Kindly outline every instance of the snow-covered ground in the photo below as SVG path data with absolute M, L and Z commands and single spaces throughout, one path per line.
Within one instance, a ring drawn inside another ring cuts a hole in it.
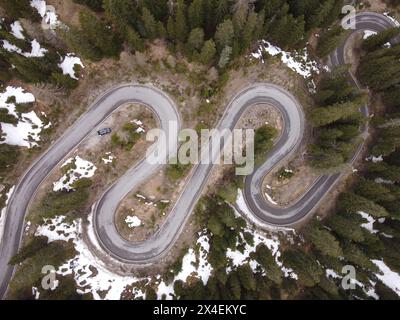
M 180 280 L 185 282 L 189 276 L 195 277 L 201 280 L 205 286 L 207 283 L 212 271 L 212 267 L 207 260 L 208 253 L 210 248 L 208 236 L 202 232 L 197 233 L 199 237 L 195 246 L 199 246 L 199 252 L 197 256 L 194 249 L 190 248 L 183 258 L 182 261 L 182 270 L 177 274 L 172 282 L 168 286 L 162 279 L 158 284 L 157 296 L 160 300 L 164 295 L 166 299 L 171 300 L 174 293 L 173 287 L 176 280 Z
M 88 178 L 92 177 L 97 169 L 94 164 L 77 156 L 75 158 L 71 158 L 66 161 L 62 166 L 63 167 L 67 165 L 71 165 L 71 167 L 58 181 L 53 183 L 53 190 L 56 191 L 64 189 L 66 190 L 70 190 L 72 184 L 76 181 L 81 178 Z
M 111 152 L 106 152 L 106 157 L 103 157 L 101 160 L 106 164 L 111 164 L 116 157 L 111 154 Z
M 18 47 L 12 44 L 8 41 L 6 40 L 2 40 L 2 44 L 3 48 L 10 52 L 15 52 L 28 58 L 33 57 L 43 57 L 44 55 L 47 51 L 47 49 L 41 47 L 39 43 L 36 39 L 35 39 L 31 41 L 31 52 L 24 52 Z
M 260 60 L 264 63 L 263 55 L 266 53 L 272 56 L 276 56 L 280 55 L 281 61 L 289 68 L 297 73 L 303 77 L 303 78 L 308 79 L 314 74 L 319 74 L 321 68 L 326 68 L 326 66 L 320 66 L 318 62 L 310 59 L 307 48 L 302 49 L 301 51 L 293 52 L 289 52 L 285 51 L 278 47 L 273 45 L 266 40 L 262 40 L 257 50 L 250 55 L 254 58 Z
M 393 17 L 391 16 L 389 12 L 384 12 L 383 14 L 387 17 L 394 23 L 396 27 L 399 27 L 400 26 L 400 22 Z
M 58 268 L 57 274 L 62 275 L 68 275 L 73 274 L 76 284 L 78 288 L 77 292 L 81 294 L 92 293 L 95 299 L 103 299 L 118 300 L 127 287 L 141 281 L 150 282 L 153 278 L 139 278 L 132 276 L 122 276 L 109 271 L 103 263 L 95 257 L 82 239 L 82 221 L 79 219 L 72 223 L 67 223 L 62 215 L 52 219 L 48 219 L 45 224 L 39 227 L 34 235 L 39 236 L 46 236 L 50 242 L 58 240 L 65 241 L 72 241 L 77 252 L 76 256 L 68 261 Z M 194 249 L 190 248 L 188 252 L 183 258 L 182 265 L 182 269 L 176 276 L 170 285 L 166 285 L 159 275 L 154 278 L 159 279 L 155 283 L 158 287 L 157 294 L 160 299 L 164 293 L 168 299 L 172 299 L 173 289 L 173 283 L 178 280 L 186 281 L 189 276 L 198 277 L 205 285 L 211 274 L 212 269 L 211 265 L 207 262 L 207 256 L 209 249 L 208 237 L 200 232 L 197 242 L 199 246 L 199 254 L 196 254 Z M 145 297 L 144 293 L 141 289 L 133 287 L 133 291 L 135 298 Z M 92 220 L 90 216 L 88 230 L 92 230 Z M 103 292 L 104 296 L 100 296 L 100 292 Z M 91 239 L 94 236 L 89 233 Z
M 15 37 L 19 39 L 25 39 L 24 35 L 23 34 L 23 29 L 19 21 L 16 21 L 10 25 L 12 32 L 11 30 L 11 34 Z
M 379 232 L 379 231 L 374 229 L 373 226 L 376 221 L 372 216 L 367 213 L 362 211 L 358 211 L 358 214 L 362 216 L 363 218 L 367 220 L 367 222 L 363 224 L 361 224 L 361 228 L 362 227 L 370 232 L 370 233 L 375 234 Z
M 48 26 L 49 28 L 54 29 L 59 25 L 58 17 L 53 6 L 48 6 L 44 0 L 31 0 L 30 3 L 31 7 L 35 8 L 39 14 L 42 18 L 42 23 Z
M 132 228 L 137 227 L 141 225 L 141 220 L 136 216 L 127 216 L 125 220 L 125 221 L 129 228 Z
M 273 197 L 266 192 L 265 193 L 265 197 L 266 197 L 268 201 L 274 205 L 278 205 L 278 204 L 273 198 Z
M 245 264 L 249 264 L 254 271 L 258 266 L 262 267 L 254 260 L 250 259 L 251 253 L 255 252 L 258 245 L 262 243 L 266 245 L 270 250 L 275 259 L 276 264 L 280 267 L 285 277 L 290 277 L 294 279 L 298 278 L 297 274 L 290 268 L 285 267 L 281 261 L 280 262 L 281 253 L 279 249 L 280 245 L 280 242 L 277 236 L 273 235 L 268 236 L 256 230 L 247 228 L 243 231 L 251 233 L 254 238 L 254 244 L 251 246 L 246 242 L 245 248 L 243 252 L 238 250 L 234 250 L 228 249 L 227 254 L 227 258 L 231 259 L 233 267 L 237 267 Z M 230 266 L 227 270 L 227 274 L 231 271 Z
M 78 80 L 78 78 L 75 73 L 74 69 L 75 65 L 79 65 L 80 67 L 84 68 L 84 66 L 80 58 L 75 56 L 73 53 L 68 53 L 59 65 L 59 66 L 62 70 L 64 75 L 68 75 L 72 78 Z
M 79 219 L 70 224 L 64 222 L 64 217 L 61 216 L 47 221 L 45 225 L 38 228 L 36 234 L 48 237 L 49 242 L 59 240 L 63 241 L 72 240 L 76 251 L 78 252 L 76 256 L 68 261 L 58 268 L 57 274 L 66 276 L 72 274 L 78 288 L 77 292 L 81 294 L 89 293 L 93 294 L 94 299 L 98 300 L 102 299 L 113 300 L 119 300 L 121 294 L 127 286 L 144 279 L 128 276 L 121 276 L 110 271 L 104 266 L 104 264 L 93 255 L 82 238 L 82 221 Z M 137 289 L 135 292 L 135 298 L 144 297 L 144 293 Z M 100 291 L 104 293 L 104 297 L 100 295 Z
M 141 120 L 135 119 L 130 122 L 133 123 L 137 125 L 138 127 L 135 131 L 138 133 L 145 133 L 146 131 L 143 126 L 143 124 Z
M 377 32 L 369 30 L 365 30 L 364 32 L 363 39 L 365 40 L 372 36 L 376 35 L 377 33 Z
M 380 269 L 381 273 L 376 274 L 377 278 L 381 280 L 386 286 L 390 288 L 394 291 L 400 296 L 400 276 L 398 273 L 394 272 L 381 260 L 370 260 Z
M 37 145 L 40 140 L 40 134 L 44 126 L 42 121 L 34 111 L 23 113 L 19 116 L 16 111 L 15 103 L 7 102 L 9 98 L 14 97 L 17 104 L 22 103 L 30 103 L 35 101 L 34 96 L 30 93 L 25 92 L 24 88 L 8 86 L 4 92 L 0 94 L 0 108 L 6 108 L 9 114 L 13 115 L 18 118 L 18 122 L 16 125 L 8 123 L 1 123 L 1 127 L 4 135 L 4 141 L 0 142 L 12 145 L 16 145 L 30 148 Z
M 382 162 L 384 159 L 383 160 L 383 155 L 381 155 L 377 157 L 373 156 L 368 157 L 364 160 L 368 161 L 372 161 L 374 163 Z

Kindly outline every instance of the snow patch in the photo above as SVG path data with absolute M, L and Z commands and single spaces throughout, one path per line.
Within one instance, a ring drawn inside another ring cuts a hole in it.
M 53 190 L 56 191 L 64 189 L 67 190 L 72 190 L 71 185 L 76 181 L 81 178 L 88 178 L 92 177 L 97 169 L 94 164 L 77 156 L 75 158 L 71 158 L 66 161 L 62 166 L 63 167 L 67 165 L 71 165 L 71 168 L 65 173 L 63 177 L 61 177 L 59 181 L 53 183 Z
M 199 279 L 206 285 L 210 276 L 212 272 L 212 267 L 207 260 L 208 253 L 210 248 L 208 235 L 204 234 L 204 230 L 198 233 L 199 237 L 196 243 L 196 247 L 200 248 L 199 249 L 198 255 L 193 248 L 190 248 L 183 258 L 182 261 L 182 269 L 175 277 L 171 284 L 168 285 L 167 286 L 163 280 L 159 285 L 157 291 L 157 296 L 160 300 L 164 294 L 167 299 L 172 299 L 172 295 L 174 292 L 173 286 L 175 281 L 180 280 L 186 282 L 187 278 L 191 276 Z
M 127 216 L 125 220 L 125 221 L 129 228 L 132 228 L 137 227 L 141 225 L 141 220 L 136 216 Z
M 278 204 L 269 194 L 265 192 L 265 195 L 268 201 L 273 204 L 275 205 L 279 205 Z
M 255 53 L 254 51 L 251 55 L 253 58 L 261 60 L 264 64 L 263 54 L 267 53 L 272 56 L 280 55 L 281 61 L 291 69 L 300 75 L 304 78 L 308 78 L 312 76 L 313 73 L 319 74 L 320 70 L 320 65 L 315 61 L 309 59 L 309 54 L 307 48 L 302 49 L 301 51 L 293 52 L 289 52 L 285 51 L 278 47 L 273 45 L 266 40 L 262 40 L 259 47 Z
M 10 52 L 15 52 L 19 54 L 28 58 L 33 57 L 43 57 L 44 55 L 47 51 L 47 49 L 41 47 L 39 43 L 39 42 L 35 39 L 31 41 L 31 52 L 24 52 L 18 47 L 12 44 L 8 41 L 6 40 L 2 40 L 3 44 L 3 48 Z
M 101 160 L 106 164 L 111 164 L 116 157 L 111 154 L 111 152 L 107 152 L 106 155 L 107 157 L 102 158 Z
M 400 296 L 400 276 L 398 273 L 394 272 L 385 264 L 383 260 L 370 260 L 380 269 L 381 273 L 382 274 L 376 274 L 377 278 L 381 280 L 386 286 L 390 288 L 394 291 Z
M 10 25 L 11 29 L 11 34 L 15 37 L 22 40 L 26 38 L 24 37 L 23 32 L 23 28 L 19 21 L 15 21 Z
M 8 86 L 5 92 L 0 93 L 0 108 L 6 108 L 9 114 L 14 116 L 19 119 L 17 124 L 5 123 L 1 123 L 1 129 L 5 135 L 4 140 L 0 142 L 3 143 L 31 148 L 32 147 L 37 146 L 40 139 L 40 134 L 44 126 L 42 120 L 38 117 L 34 111 L 18 115 L 16 111 L 16 104 L 25 103 L 30 103 L 35 101 L 34 96 L 30 93 L 25 92 L 24 88 Z M 15 97 L 15 103 L 6 101 L 11 97 Z
M 362 211 L 358 211 L 357 213 L 362 216 L 362 217 L 368 221 L 367 223 L 361 224 L 361 228 L 362 227 L 370 232 L 370 233 L 375 234 L 379 232 L 379 231 L 374 229 L 373 226 L 373 225 L 376 221 L 372 216 L 367 213 Z
M 369 30 L 364 30 L 364 31 L 363 39 L 365 40 L 372 36 L 377 35 L 377 32 Z
M 46 24 L 47 25 L 52 29 L 54 30 L 61 23 L 58 21 L 58 17 L 53 6 L 48 6 L 44 0 L 31 0 L 30 3 L 31 7 L 35 8 L 39 14 L 43 19 L 42 18 L 42 23 Z
M 73 55 L 75 54 L 72 53 L 68 53 L 64 58 L 62 62 L 58 65 L 62 70 L 64 75 L 68 75 L 72 78 L 78 80 L 78 78 L 75 74 L 75 70 L 74 69 L 75 65 L 78 65 L 84 68 L 84 66 L 80 58 Z
M 82 238 L 82 220 L 78 219 L 69 225 L 65 222 L 61 222 L 64 218 L 57 217 L 40 227 L 38 235 L 48 236 L 49 242 L 59 240 L 73 239 L 73 243 L 76 251 L 78 252 L 76 256 L 59 267 L 56 273 L 64 276 L 72 274 L 78 288 L 77 291 L 80 294 L 92 294 L 94 299 L 99 300 L 103 299 L 108 300 L 119 300 L 124 289 L 130 284 L 146 279 L 129 276 L 122 276 L 108 270 L 101 261 L 96 258 L 91 252 Z M 135 298 L 144 297 L 146 296 L 140 289 L 136 289 L 133 293 Z M 58 233 L 51 230 L 55 228 L 62 232 Z M 91 218 L 88 218 L 90 225 L 92 222 Z M 68 232 L 68 238 L 64 235 Z
M 400 26 L 400 22 L 395 19 L 394 17 L 390 16 L 389 12 L 384 12 L 383 14 L 388 18 L 394 23 L 396 27 L 399 27 Z

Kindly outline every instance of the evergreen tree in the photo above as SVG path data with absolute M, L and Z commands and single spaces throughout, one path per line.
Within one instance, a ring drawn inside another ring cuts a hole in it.
M 305 29 L 304 31 L 305 24 L 303 16 L 296 18 L 292 15 L 288 13 L 289 7 L 285 4 L 280 11 L 277 20 L 273 20 L 269 26 L 269 30 L 268 34 L 270 35 L 272 41 L 284 48 L 293 47 L 305 40 L 304 39 Z
M 341 193 L 338 200 L 339 204 L 339 210 L 346 212 L 353 213 L 360 211 L 363 211 L 375 217 L 384 217 L 388 215 L 387 211 L 381 206 L 368 199 L 358 195 L 351 193 Z
M 346 260 L 357 265 L 362 268 L 368 269 L 374 272 L 378 271 L 377 267 L 372 263 L 368 257 L 359 247 L 354 244 L 347 243 L 343 248 L 344 256 Z
M 92 9 L 92 10 L 97 11 L 103 11 L 103 0 L 72 0 L 76 3 L 86 5 Z
M 127 27 L 124 31 L 124 39 L 125 37 L 127 43 L 130 48 L 131 51 L 138 51 L 140 52 L 144 50 L 144 42 L 142 38 L 140 36 L 135 30 L 135 29 L 131 27 Z
M 297 275 L 299 283 L 303 286 L 307 287 L 311 287 L 318 283 L 323 273 L 322 269 L 316 260 L 313 256 L 302 251 L 297 249 L 287 249 L 282 255 L 283 262 L 285 266 L 292 268 Z
M 364 241 L 364 234 L 362 229 L 360 226 L 362 220 L 361 216 L 355 218 L 355 215 L 347 214 L 336 214 L 332 216 L 327 220 L 327 226 L 333 230 L 341 239 L 346 239 L 351 240 L 356 242 L 360 242 Z
M 344 29 L 340 26 L 335 26 L 323 33 L 322 33 L 318 41 L 316 52 L 319 57 L 322 58 L 328 55 L 334 51 L 344 39 L 344 38 L 347 34 Z
M 277 265 L 272 253 L 264 243 L 262 243 L 257 246 L 255 253 L 253 255 L 252 259 L 255 259 L 262 267 L 265 271 L 268 278 L 278 285 L 282 284 L 282 272 L 279 266 Z
M 359 106 L 351 102 L 348 102 L 340 104 L 335 104 L 331 106 L 320 108 L 315 109 L 311 115 L 310 119 L 312 126 L 318 127 L 325 126 L 329 124 L 345 118 L 349 116 L 358 110 Z
M 198 52 L 203 47 L 204 43 L 204 33 L 203 29 L 199 28 L 196 28 L 192 30 L 189 36 L 187 45 L 188 47 L 189 52 L 193 55 L 193 53 Z
M 116 37 L 114 31 L 113 33 L 112 27 L 100 20 L 94 15 L 86 11 L 80 11 L 80 22 L 83 34 L 87 41 L 95 48 L 100 51 L 104 55 L 108 57 L 113 57 L 118 56 L 121 49 L 120 40 Z
M 105 8 L 106 13 L 110 18 L 118 27 L 122 31 L 131 24 L 136 21 L 139 21 L 139 17 L 137 12 L 137 8 L 135 8 L 134 1 L 128 0 L 104 0 L 103 4 L 104 10 Z
M 316 223 L 309 225 L 306 229 L 305 235 L 306 239 L 310 241 L 315 247 L 318 250 L 323 254 L 334 257 L 339 258 L 343 253 L 339 244 L 335 237 L 327 230 L 319 227 Z
M 151 39 L 155 39 L 158 35 L 158 24 L 151 12 L 145 6 L 142 11 L 142 20 L 144 27 L 145 33 L 147 38 Z
M 37 12 L 30 4 L 30 0 L 0 0 L 0 6 L 5 10 L 5 14 L 9 17 L 16 20 L 19 18 L 26 18 L 36 22 L 40 20 L 40 16 Z
M 199 59 L 201 63 L 208 65 L 208 64 L 212 63 L 216 53 L 216 49 L 214 41 L 211 39 L 205 42 L 201 51 Z
M 231 20 L 230 19 L 226 19 L 222 23 L 218 25 L 215 35 L 215 39 L 218 50 L 221 51 L 226 47 L 228 47 L 232 46 L 232 44 L 234 33 L 234 28 Z
M 364 50 L 368 51 L 372 51 L 376 50 L 380 48 L 385 44 L 389 42 L 400 33 L 400 27 L 395 27 L 397 28 L 393 28 L 387 29 L 375 35 L 373 35 L 369 37 L 364 41 L 363 46 Z
M 92 44 L 84 33 L 80 30 L 74 26 L 70 26 L 68 31 L 63 30 L 59 29 L 59 33 L 63 39 L 64 39 L 68 46 L 70 48 L 74 51 L 79 53 L 79 55 L 86 59 L 92 60 L 93 61 L 97 61 L 101 60 L 102 56 L 102 52 L 98 50 Z
M 248 264 L 244 264 L 246 265 L 239 266 L 237 270 L 237 274 L 241 285 L 245 290 L 252 291 L 256 290 L 256 281 L 253 272 L 251 268 Z
M 226 67 L 230 60 L 232 52 L 232 48 L 228 46 L 227 46 L 222 50 L 218 64 L 218 67 L 222 69 Z
M 168 1 L 162 0 L 142 0 L 143 3 L 145 7 L 149 9 L 152 14 L 155 18 L 155 19 L 159 21 L 164 22 L 166 21 L 169 14 L 169 8 Z
M 175 29 L 175 33 L 176 39 L 177 39 L 183 43 L 185 43 L 188 35 L 188 26 L 186 16 L 186 5 L 184 1 L 185 0 L 178 0 L 177 3 L 176 8 Z
M 204 0 L 193 0 L 188 9 L 188 18 L 191 29 L 199 28 L 203 28 L 205 14 L 204 13 Z

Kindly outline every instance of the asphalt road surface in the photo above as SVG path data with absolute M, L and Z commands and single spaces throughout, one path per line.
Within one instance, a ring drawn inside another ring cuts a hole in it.
M 95 131 L 108 116 L 125 102 L 135 102 L 144 104 L 153 110 L 159 119 L 160 127 L 165 131 L 170 143 L 162 146 L 158 140 L 153 146 L 153 155 L 157 144 L 173 158 L 177 142 L 175 132 L 168 125 L 171 120 L 180 124 L 179 114 L 173 101 L 158 89 L 150 86 L 124 84 L 111 89 L 98 98 L 86 112 L 29 168 L 17 185 L 7 207 L 3 238 L 0 245 L 0 297 L 4 296 L 15 267 L 8 266 L 8 261 L 18 250 L 23 232 L 24 218 L 37 189 L 53 169 L 84 139 Z M 252 85 L 239 93 L 232 99 L 218 125 L 218 129 L 228 128 L 233 129 L 241 116 L 249 107 L 261 103 L 271 104 L 281 112 L 284 122 L 283 132 L 273 149 L 268 155 L 264 163 L 246 178 L 245 191 L 245 199 L 255 219 L 264 223 L 281 226 L 294 225 L 309 214 L 339 179 L 339 175 L 320 177 L 306 194 L 292 206 L 284 209 L 273 207 L 266 202 L 261 192 L 262 179 L 277 164 L 294 153 L 302 142 L 305 120 L 302 107 L 292 95 L 280 87 L 270 84 L 261 83 Z M 195 166 L 187 184 L 165 222 L 152 237 L 142 242 L 133 243 L 125 241 L 117 232 L 114 222 L 115 210 L 125 195 L 156 172 L 161 165 L 143 160 L 129 170 L 101 196 L 94 208 L 94 226 L 99 242 L 105 251 L 119 260 L 135 264 L 143 264 L 155 262 L 165 254 L 177 240 L 202 192 L 213 165 L 201 164 Z M 373 13 L 357 14 L 357 31 L 366 30 L 381 31 L 394 25 L 386 16 Z M 343 64 L 346 42 L 331 55 L 331 61 L 333 65 Z M 369 109 L 365 108 L 361 111 L 367 114 Z M 357 156 L 361 149 L 359 147 L 353 159 Z

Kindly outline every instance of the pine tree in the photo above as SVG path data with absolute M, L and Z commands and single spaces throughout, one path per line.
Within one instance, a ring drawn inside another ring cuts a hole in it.
M 124 31 L 124 39 L 125 37 L 127 43 L 129 46 L 131 51 L 138 51 L 140 52 L 144 50 L 144 42 L 143 40 L 137 32 L 131 27 L 127 27 Z
M 216 49 L 214 41 L 211 39 L 205 42 L 201 51 L 199 59 L 201 63 L 207 65 L 211 63 L 212 63 L 216 53 Z
M 369 51 L 373 51 L 377 49 L 378 49 L 398 35 L 400 32 L 400 27 L 396 27 L 396 28 L 387 29 L 375 35 L 369 37 L 364 41 L 363 46 L 364 50 Z
M 221 51 L 226 47 L 228 47 L 232 46 L 232 44 L 234 33 L 234 28 L 231 20 L 230 19 L 226 19 L 225 21 L 218 25 L 214 38 L 216 38 L 215 39 L 218 50 Z
M 105 8 L 106 13 L 110 18 L 118 27 L 122 31 L 134 22 L 139 20 L 139 17 L 133 1 L 129 0 L 104 0 L 103 4 L 104 10 Z
M 252 12 L 249 13 L 244 29 L 242 33 L 240 44 L 240 53 L 244 53 L 250 46 L 255 38 L 256 40 L 258 35 L 257 28 L 258 17 L 256 13 L 252 11 Z
M 247 290 L 250 291 L 254 291 L 256 288 L 256 283 L 255 278 L 253 272 L 251 268 L 248 264 L 244 264 L 246 265 L 239 266 L 237 270 L 237 274 L 242 287 Z
M 309 30 L 313 28 L 326 25 L 326 21 L 329 20 L 330 16 L 335 5 L 336 0 L 328 0 L 319 5 L 319 8 L 315 10 L 314 14 L 310 15 L 310 18 L 307 24 L 307 30 Z
M 162 0 L 142 0 L 143 3 L 145 7 L 149 9 L 152 14 L 155 18 L 155 19 L 159 21 L 164 22 L 166 21 L 169 14 L 169 7 L 168 1 Z
M 288 249 L 283 253 L 282 258 L 284 265 L 293 269 L 296 274 L 297 274 L 299 283 L 304 286 L 311 287 L 318 283 L 323 273 L 322 269 L 313 256 L 302 251 L 297 249 Z
M 378 218 L 388 216 L 387 211 L 381 206 L 368 199 L 358 195 L 351 193 L 341 193 L 338 200 L 339 206 L 339 210 L 343 212 L 354 213 L 360 211 L 366 212 L 371 215 Z
M 357 183 L 355 189 L 355 193 L 365 198 L 375 202 L 386 201 L 392 201 L 396 198 L 391 194 L 391 190 L 383 185 L 375 182 L 375 181 L 363 178 L 360 178 Z
M 92 14 L 87 11 L 80 11 L 80 21 L 82 32 L 91 45 L 101 52 L 106 56 L 110 57 L 114 56 L 118 56 L 121 49 L 120 42 L 113 31 L 111 26 L 107 25 Z
M 318 250 L 323 254 L 334 257 L 339 258 L 343 253 L 338 241 L 336 239 L 328 230 L 321 228 L 315 223 L 310 225 L 306 229 L 305 236 L 315 247 Z
M 84 58 L 94 61 L 99 61 L 102 57 L 102 53 L 94 47 L 85 34 L 81 30 L 71 25 L 68 31 L 61 30 L 60 28 L 59 33 L 60 35 L 71 49 L 76 52 Z
M 204 43 L 204 33 L 203 29 L 199 28 L 196 28 L 192 30 L 189 36 L 187 45 L 188 47 L 189 52 L 192 54 L 195 52 L 197 52 L 203 47 Z
M 158 26 L 157 22 L 151 12 L 145 6 L 142 11 L 142 20 L 144 27 L 145 33 L 147 38 L 151 39 L 155 39 L 158 35 Z
M 362 83 L 368 86 L 373 90 L 378 91 L 384 91 L 396 85 L 400 84 L 400 65 L 398 62 L 400 55 L 400 45 L 390 49 L 382 49 L 362 57 L 358 72 L 359 78 Z
M 376 266 L 372 263 L 368 257 L 357 245 L 348 243 L 344 246 L 343 250 L 345 259 L 350 262 L 355 264 L 362 268 L 369 269 L 370 271 L 377 272 L 378 270 Z
M 233 20 L 234 32 L 237 37 L 239 37 L 243 31 L 246 23 L 249 10 L 249 6 L 247 2 L 238 2 L 234 7 Z
M 322 107 L 314 109 L 310 117 L 311 124 L 316 127 L 326 126 L 327 125 L 342 119 L 348 118 L 358 111 L 359 108 L 365 103 L 366 99 L 366 95 L 361 95 L 352 101 L 341 103 L 336 103 L 332 105 L 326 107 Z
M 277 264 L 272 254 L 272 253 L 264 243 L 262 243 L 257 246 L 255 253 L 253 255 L 252 259 L 255 259 L 262 267 L 265 271 L 266 272 L 266 276 L 276 284 L 279 285 L 282 283 L 282 276 L 283 276 L 282 272 L 280 268 Z
M 285 4 L 278 14 L 279 18 L 275 19 L 269 26 L 269 30 L 268 33 L 272 41 L 284 48 L 293 47 L 300 43 L 300 42 L 304 41 L 305 28 L 305 24 L 304 17 L 302 16 L 296 18 L 289 14 L 289 7 Z
M 75 2 L 81 4 L 86 5 L 92 9 L 92 10 L 97 11 L 103 11 L 103 0 L 72 0 Z
M 176 7 L 175 27 L 175 31 L 176 39 L 177 39 L 183 43 L 185 43 L 188 35 L 188 28 L 186 16 L 186 5 L 184 1 L 185 0 L 178 0 Z
M 225 68 L 229 62 L 231 57 L 232 52 L 232 48 L 228 46 L 227 46 L 222 50 L 218 64 L 218 67 L 221 69 Z
M 0 5 L 4 10 L 6 15 L 11 18 L 17 20 L 15 19 L 22 18 L 26 18 L 36 22 L 40 20 L 40 16 L 36 10 L 30 5 L 30 0 L 0 0 Z
M 8 61 L 2 54 L 3 49 L 0 49 L 0 83 L 2 82 L 6 82 L 10 80 L 12 76 L 10 69 L 11 69 L 11 66 Z
M 204 16 L 205 18 L 204 11 L 204 0 L 193 0 L 188 9 L 188 18 L 191 29 L 200 28 L 202 28 L 204 23 Z
M 169 16 L 167 24 L 167 30 L 168 38 L 171 40 L 175 40 L 176 38 L 175 24 L 174 20 L 172 16 Z
M 327 226 L 333 230 L 341 239 L 346 239 L 351 240 L 356 242 L 360 242 L 364 241 L 364 234 L 362 229 L 360 226 L 362 219 L 360 215 L 357 219 L 355 215 L 347 214 L 340 214 L 336 213 L 336 214 L 330 217 L 327 221 Z
M 383 94 L 383 99 L 385 104 L 390 107 L 400 107 L 400 86 L 394 86 L 394 87 L 387 89 Z
M 318 45 L 316 51 L 318 57 L 322 58 L 328 55 L 333 52 L 336 47 L 342 42 L 347 33 L 341 26 L 335 26 L 330 29 L 322 34 L 319 39 L 318 41 Z

